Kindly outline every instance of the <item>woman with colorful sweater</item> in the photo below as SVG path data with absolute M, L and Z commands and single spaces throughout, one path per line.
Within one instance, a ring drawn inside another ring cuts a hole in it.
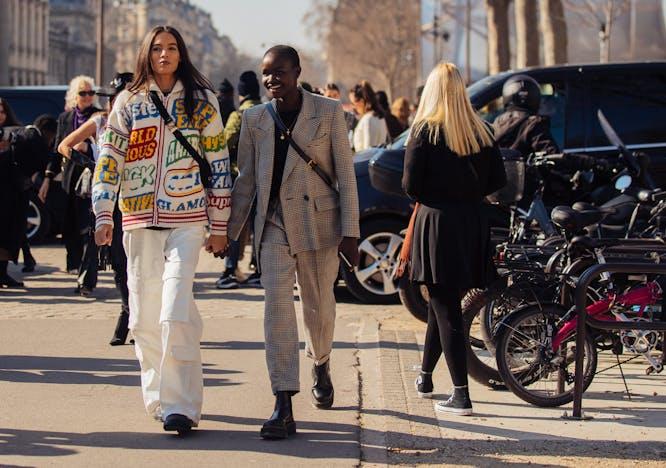
M 96 216 L 96 240 L 99 245 L 111 244 L 114 203 L 118 195 L 124 233 L 123 242 L 128 259 L 128 287 L 130 295 L 130 327 L 136 340 L 136 353 L 140 363 L 144 403 L 149 415 L 164 422 L 164 430 L 186 432 L 199 423 L 203 394 L 203 378 L 199 345 L 203 324 L 194 302 L 192 288 L 200 249 L 204 242 L 207 252 L 217 253 L 226 249 L 231 185 L 229 162 L 217 100 L 208 81 L 192 65 L 183 38 L 173 27 L 160 26 L 153 29 L 144 40 L 139 51 L 134 83 L 117 97 L 109 118 L 94 176 L 93 203 Z M 199 164 L 175 137 L 173 125 L 168 127 L 150 96 L 154 91 L 177 128 L 211 168 L 211 188 L 204 188 Z M 210 235 L 205 239 L 206 226 L 210 227 Z

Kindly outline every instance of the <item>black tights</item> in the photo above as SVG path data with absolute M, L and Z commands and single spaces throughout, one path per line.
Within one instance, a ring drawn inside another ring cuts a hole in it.
M 427 285 L 430 298 L 430 302 L 428 310 L 428 319 L 422 365 L 422 371 L 432 373 L 443 351 L 454 386 L 464 386 L 468 385 L 465 338 L 462 316 L 461 301 L 462 294 L 458 289 L 448 288 L 442 285 Z

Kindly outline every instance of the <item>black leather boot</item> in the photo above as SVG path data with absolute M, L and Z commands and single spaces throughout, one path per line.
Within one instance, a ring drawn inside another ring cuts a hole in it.
M 315 406 L 320 409 L 328 409 L 332 407 L 334 399 L 334 390 L 330 375 L 329 359 L 326 363 L 319 365 L 314 365 L 312 371 L 313 381 L 312 394 Z
M 112 346 L 124 345 L 129 331 L 128 326 L 129 315 L 126 311 L 122 311 L 118 319 L 114 333 L 113 337 L 109 344 Z
M 272 440 L 281 439 L 285 439 L 296 433 L 296 425 L 293 416 L 291 400 L 291 392 L 287 391 L 278 391 L 276 394 L 276 399 L 274 411 L 271 417 L 263 425 L 260 432 L 261 438 Z

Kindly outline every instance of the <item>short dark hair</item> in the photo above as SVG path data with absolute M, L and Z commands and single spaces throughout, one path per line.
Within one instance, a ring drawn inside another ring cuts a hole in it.
M 340 91 L 338 86 L 337 85 L 337 84 L 331 82 L 326 84 L 325 89 L 328 90 Z
M 270 54 L 281 57 L 287 58 L 291 62 L 294 67 L 300 67 L 300 58 L 297 51 L 293 47 L 285 45 L 277 45 L 272 47 L 265 52 L 264 57 Z
M 42 132 L 49 132 L 56 133 L 58 125 L 56 118 L 48 114 L 42 114 L 36 118 L 33 124 L 36 127 Z

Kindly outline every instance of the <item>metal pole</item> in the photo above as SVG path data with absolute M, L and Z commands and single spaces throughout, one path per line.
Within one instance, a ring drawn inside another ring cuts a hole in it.
M 97 35 L 96 64 L 96 81 L 99 86 L 102 82 L 103 78 L 103 45 L 104 23 L 104 0 L 97 0 Z
M 466 28 L 465 49 L 466 65 L 466 83 L 467 85 L 471 84 L 471 0 L 466 0 L 466 7 L 465 20 Z

